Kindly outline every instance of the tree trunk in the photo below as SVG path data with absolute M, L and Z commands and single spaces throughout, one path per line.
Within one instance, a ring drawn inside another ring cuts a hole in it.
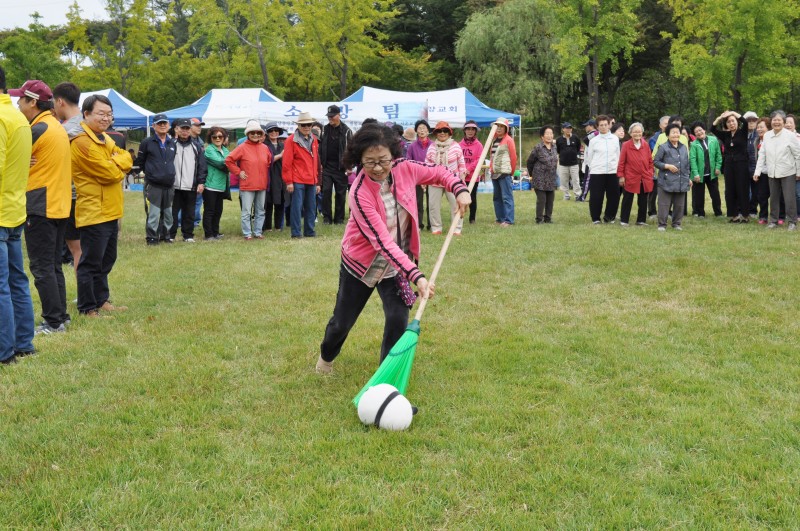
M 742 96 L 740 88 L 742 85 L 743 69 L 746 57 L 746 50 L 737 60 L 733 82 L 731 86 L 733 99 L 733 108 L 738 112 L 742 112 L 741 103 L 741 98 Z
M 347 78 L 349 67 L 349 60 L 346 52 L 347 50 L 347 38 L 343 35 L 338 44 L 339 51 L 342 58 L 339 81 L 340 83 L 340 92 L 339 96 L 342 100 L 348 96 L 347 91 Z
M 261 43 L 260 37 L 258 37 L 256 41 L 256 48 L 259 60 L 263 83 L 263 88 L 268 91 L 270 91 L 268 72 L 263 47 Z

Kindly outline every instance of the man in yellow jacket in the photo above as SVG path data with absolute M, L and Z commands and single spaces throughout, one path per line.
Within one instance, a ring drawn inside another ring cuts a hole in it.
M 24 270 L 21 239 L 26 216 L 26 198 L 25 194 L 31 157 L 31 129 L 26 119 L 12 104 L 10 96 L 6 94 L 5 71 L 0 67 L 0 364 L 9 364 L 16 361 L 17 356 L 33 352 L 34 318 L 28 280 Z
M 25 227 L 25 237 L 30 269 L 41 302 L 43 323 L 35 329 L 35 334 L 47 334 L 66 331 L 66 325 L 68 320 L 65 283 L 61 260 L 65 229 L 71 206 L 71 181 L 70 146 L 67 134 L 53 113 L 53 95 L 50 89 L 43 81 L 29 80 L 19 89 L 9 90 L 9 95 L 18 97 L 18 108 L 31 124 L 33 148 L 33 157 L 30 169 L 27 188 L 27 219 Z
M 132 166 L 132 158 L 128 152 L 119 148 L 105 132 L 113 124 L 113 111 L 111 102 L 106 96 L 92 95 L 85 99 L 82 108 L 83 120 L 80 124 L 84 131 L 73 139 L 71 145 L 72 175 L 77 194 L 75 218 L 80 237 L 82 254 L 77 270 L 78 309 L 81 314 L 92 317 L 100 317 L 99 310 L 111 311 L 126 310 L 125 306 L 113 306 L 109 299 L 108 276 L 116 260 L 119 222 L 123 215 L 123 191 L 121 183 Z

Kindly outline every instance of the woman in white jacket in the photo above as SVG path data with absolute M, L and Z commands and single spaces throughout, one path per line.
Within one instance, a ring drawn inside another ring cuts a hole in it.
M 753 180 L 758 181 L 763 172 L 768 173 L 770 193 L 769 224 L 767 228 L 775 228 L 778 220 L 779 202 L 782 193 L 785 199 L 786 215 L 789 230 L 796 230 L 797 206 L 793 198 L 796 188 L 796 183 L 800 178 L 800 142 L 793 132 L 785 127 L 786 116 L 783 111 L 777 110 L 770 115 L 773 130 L 765 132 L 759 153 Z
M 589 186 L 590 195 L 589 202 L 589 208 L 592 221 L 595 225 L 600 223 L 604 197 L 606 201 L 605 212 L 602 217 L 603 221 L 607 223 L 614 223 L 620 200 L 620 189 L 617 174 L 617 169 L 620 153 L 620 143 L 619 138 L 609 132 L 610 120 L 606 115 L 600 115 L 596 119 L 599 134 L 591 139 L 585 153 L 584 167 L 591 175 Z

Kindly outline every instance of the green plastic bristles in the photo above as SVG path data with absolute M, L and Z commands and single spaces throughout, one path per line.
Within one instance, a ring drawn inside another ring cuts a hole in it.
M 410 377 L 420 331 L 420 321 L 415 319 L 409 325 L 404 333 L 391 350 L 373 376 L 354 398 L 353 403 L 357 407 L 361 396 L 371 387 L 383 383 L 387 383 L 394 386 L 404 396 Z

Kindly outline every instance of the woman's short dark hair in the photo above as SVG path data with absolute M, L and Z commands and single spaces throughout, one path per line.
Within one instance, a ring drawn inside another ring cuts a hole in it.
M 209 144 L 212 143 L 212 137 L 218 133 L 221 133 L 223 136 L 223 138 L 228 138 L 228 133 L 224 128 L 216 126 L 212 126 L 209 130 L 207 134 L 207 139 L 206 139 Z
M 669 117 L 669 123 L 680 122 L 682 125 L 684 120 L 683 117 L 681 115 L 673 115 Z
M 699 127 L 703 128 L 704 131 L 705 129 L 705 125 L 701 120 L 700 122 L 699 120 L 692 123 L 689 130 L 693 135 L 694 133 L 696 128 Z
M 429 132 L 431 128 L 429 124 L 426 120 L 422 119 L 419 120 L 414 123 L 414 131 L 416 132 L 420 124 L 421 125 L 425 125 Z
M 404 130 L 401 124 L 393 124 L 391 127 L 396 134 L 401 137 L 402 137 Z
M 541 127 L 539 133 L 540 137 L 543 136 L 548 129 L 554 132 L 554 126 L 549 125 L 545 125 Z
M 362 125 L 363 126 L 370 124 L 374 124 L 378 123 L 377 119 L 373 118 L 367 118 L 363 120 Z
M 95 104 L 99 102 L 107 105 L 113 109 L 113 106 L 111 102 L 106 96 L 100 95 L 91 95 L 84 100 L 81 111 L 84 115 L 88 112 L 89 113 L 93 112 Z
M 676 123 L 671 123 L 669 124 L 668 124 L 665 130 L 665 133 L 668 137 L 671 131 L 671 130 L 676 129 L 680 132 L 681 132 L 681 126 Z
M 616 122 L 615 124 L 611 126 L 610 131 L 612 133 L 616 133 L 617 130 L 622 129 L 624 130 L 624 124 Z
M 346 167 L 352 167 L 361 163 L 363 152 L 374 147 L 386 147 L 391 153 L 392 159 L 396 159 L 402 157 L 402 149 L 400 144 L 397 140 L 397 135 L 392 128 L 380 124 L 363 127 L 356 132 L 347 146 L 344 158 L 344 163 Z
M 606 115 L 600 115 L 596 117 L 595 121 L 598 126 L 601 121 L 604 121 L 610 124 L 610 118 Z
M 758 119 L 757 125 L 758 127 L 758 124 L 763 122 L 764 123 L 767 130 L 772 130 L 771 122 L 771 118 L 767 117 L 762 117 Z

